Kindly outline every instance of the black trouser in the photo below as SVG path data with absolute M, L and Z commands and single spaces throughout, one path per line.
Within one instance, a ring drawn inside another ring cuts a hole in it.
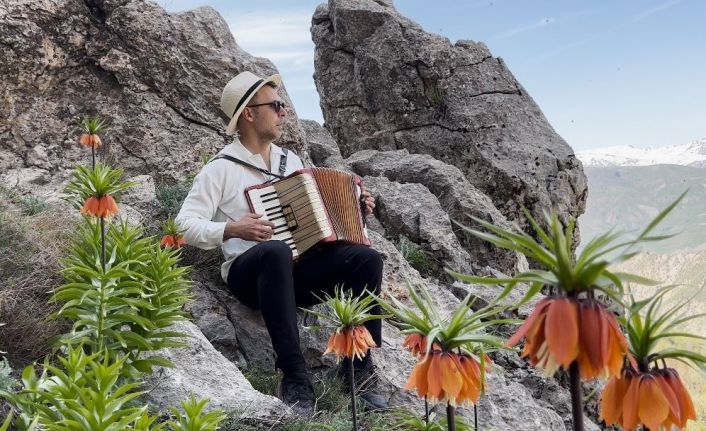
M 236 259 L 229 270 L 228 287 L 241 302 L 252 308 L 261 310 L 277 358 L 275 366 L 286 374 L 304 371 L 307 367 L 301 351 L 297 320 L 297 307 L 307 307 L 320 302 L 315 296 L 323 298 L 325 294 L 333 295 L 337 285 L 353 291 L 354 295 L 359 295 L 366 289 L 379 295 L 382 278 L 383 263 L 379 254 L 369 247 L 339 243 L 327 243 L 307 252 L 297 262 L 293 262 L 290 248 L 281 241 L 268 241 L 257 244 Z M 364 323 L 377 345 L 381 346 L 381 320 L 374 320 Z M 379 305 L 372 312 L 380 315 Z

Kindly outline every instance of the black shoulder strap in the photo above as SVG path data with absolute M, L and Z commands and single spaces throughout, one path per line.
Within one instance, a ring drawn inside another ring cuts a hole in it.
M 224 159 L 258 171 L 265 174 L 278 178 L 284 178 L 284 175 L 279 175 L 253 165 L 237 158 L 224 154 L 217 154 L 211 161 L 219 159 Z M 282 161 L 280 164 L 280 170 L 282 173 Z M 286 164 L 286 155 L 282 155 L 285 159 L 285 166 Z
M 282 148 L 283 153 L 282 154 L 280 160 L 279 171 L 280 176 L 284 176 L 286 171 L 287 159 L 288 151 L 286 148 Z

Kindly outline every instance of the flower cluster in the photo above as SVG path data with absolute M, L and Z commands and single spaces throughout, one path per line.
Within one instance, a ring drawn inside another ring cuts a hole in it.
M 80 123 L 80 127 L 83 132 L 79 140 L 80 144 L 93 149 L 94 150 L 102 145 L 102 141 L 98 134 L 101 133 L 106 129 L 105 121 L 96 116 L 91 118 L 85 116 Z
M 427 397 L 431 402 L 443 400 L 454 406 L 461 404 L 475 404 L 484 390 L 484 367 L 471 355 L 452 352 L 444 352 L 440 350 L 433 350 L 416 364 L 404 389 L 409 390 L 416 389 L 417 394 L 421 397 Z M 483 362 L 488 358 L 483 356 Z
M 117 204 L 111 195 L 104 195 L 99 197 L 93 196 L 88 197 L 84 203 L 80 211 L 83 214 L 96 217 L 106 218 L 118 213 L 118 209 Z
M 122 169 L 114 169 L 105 164 L 97 163 L 94 167 L 90 168 L 83 166 L 78 166 L 72 174 L 72 178 L 66 188 L 66 192 L 77 196 L 77 204 L 81 209 L 82 213 L 88 216 L 100 218 L 107 218 L 118 213 L 118 208 L 114 196 L 132 186 L 133 183 L 120 181 L 123 175 Z
M 442 401 L 453 407 L 460 404 L 475 404 L 485 389 L 485 377 L 490 360 L 484 352 L 503 347 L 502 341 L 494 336 L 484 333 L 484 328 L 501 323 L 511 322 L 493 318 L 501 310 L 492 304 L 472 313 L 470 306 L 470 296 L 466 297 L 451 316 L 443 319 L 428 291 L 422 287 L 418 290 L 408 285 L 409 296 L 417 308 L 412 308 L 391 297 L 391 303 L 378 299 L 382 306 L 396 318 L 397 324 L 407 336 L 402 345 L 417 357 L 417 362 L 405 386 L 406 390 L 416 390 L 419 397 L 425 397 L 433 402 Z
M 531 364 L 544 369 L 548 375 L 552 375 L 561 367 L 567 370 L 573 361 L 578 361 L 582 378 L 589 379 L 601 376 L 614 376 L 619 374 L 623 363 L 623 357 L 628 351 L 628 345 L 615 316 L 606 310 L 600 302 L 590 298 L 580 299 L 561 296 L 545 298 L 538 303 L 534 310 L 519 329 L 506 343 L 510 346 L 516 345 L 523 338 L 527 338 L 522 354 L 530 359 Z
M 327 307 L 327 313 L 321 313 L 311 310 L 305 310 L 334 325 L 334 331 L 329 338 L 325 354 L 334 353 L 339 361 L 342 358 L 351 358 L 355 357 L 362 359 L 368 352 L 371 347 L 377 347 L 369 331 L 363 324 L 368 321 L 382 318 L 383 316 L 371 313 L 374 307 L 374 296 L 370 295 L 353 296 L 352 292 L 346 292 L 341 288 L 336 288 L 335 295 L 331 297 L 327 295 L 323 300 Z
M 689 420 L 696 420 L 696 412 L 690 396 L 676 370 L 670 368 L 654 369 L 647 372 L 639 372 L 630 367 L 623 370 L 620 376 L 612 377 L 602 393 L 600 415 L 607 425 L 619 425 L 625 430 L 634 430 L 642 423 L 651 430 L 665 429 L 670 431 L 674 427 L 681 429 L 685 428 Z
M 160 245 L 164 247 L 174 249 L 178 249 L 182 247 L 186 242 L 183 236 L 183 231 L 179 229 L 177 224 L 174 219 L 169 218 L 163 226 L 163 230 L 164 234 L 160 241 Z
M 328 340 L 327 348 L 324 354 L 332 353 L 336 354 L 338 358 L 344 357 L 348 358 L 355 357 L 362 359 L 367 353 L 370 348 L 377 347 L 370 333 L 365 326 L 360 325 L 349 327 L 337 328 Z

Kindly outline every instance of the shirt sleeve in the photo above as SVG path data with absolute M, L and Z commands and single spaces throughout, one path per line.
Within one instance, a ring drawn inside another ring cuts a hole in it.
M 219 174 L 219 170 L 207 165 L 195 178 L 192 187 L 184 201 L 176 219 L 177 224 L 184 230 L 184 238 L 189 245 L 205 249 L 213 249 L 223 244 L 223 238 L 226 222 L 216 222 L 212 221 L 218 209 L 219 204 L 222 198 L 223 180 Z

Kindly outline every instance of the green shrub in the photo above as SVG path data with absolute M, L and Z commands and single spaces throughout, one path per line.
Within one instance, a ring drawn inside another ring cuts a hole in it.
M 17 202 L 23 209 L 25 213 L 30 216 L 38 214 L 48 209 L 50 205 L 43 199 L 33 195 L 25 195 L 21 196 L 17 199 Z
M 17 381 L 13 378 L 12 373 L 12 369 L 9 363 L 6 358 L 0 358 L 0 390 L 12 391 L 15 386 L 17 385 Z
M 404 235 L 400 235 L 395 245 L 407 262 L 421 274 L 424 275 L 429 275 L 432 271 L 434 267 L 433 261 L 431 259 L 420 246 L 412 241 Z
M 156 188 L 156 197 L 160 205 L 165 211 L 168 217 L 176 217 L 180 209 L 182 204 L 188 193 L 191 187 L 191 182 L 184 181 L 171 185 L 158 185 Z
M 66 355 L 57 357 L 59 366 L 52 365 L 46 360 L 43 365 L 43 371 L 38 374 L 34 365 L 27 366 L 22 373 L 23 388 L 16 394 L 0 391 L 0 396 L 7 398 L 20 408 L 20 412 L 15 425 L 21 430 L 29 428 L 34 420 L 38 420 L 39 426 L 58 431 L 95 430 L 122 430 L 127 428 L 145 413 L 146 407 L 136 408 L 123 408 L 126 403 L 141 394 L 137 389 L 138 383 L 118 383 L 125 359 L 111 362 L 107 354 L 101 361 L 100 354 L 86 355 L 81 347 L 68 349 Z
M 184 411 L 184 415 L 177 409 L 173 407 L 171 410 L 176 419 L 175 421 L 170 421 L 169 426 L 175 431 L 215 431 L 220 423 L 227 417 L 223 412 L 219 411 L 204 412 L 204 408 L 209 400 L 196 400 L 192 395 L 189 400 L 181 401 L 181 405 Z
M 62 271 L 67 283 L 57 288 L 52 300 L 66 302 L 54 316 L 73 320 L 73 326 L 71 332 L 61 337 L 61 342 L 70 345 L 83 345 L 90 354 L 107 351 L 110 356 L 125 355 L 127 359 L 125 370 L 130 371 L 151 372 L 154 365 L 169 366 L 170 362 L 156 355 L 140 358 L 142 352 L 184 345 L 180 340 L 184 334 L 167 330 L 174 322 L 187 319 L 182 308 L 189 298 L 190 282 L 185 278 L 187 269 L 178 265 L 178 251 L 160 247 L 153 237 L 141 237 L 142 228 L 129 226 L 126 222 L 110 226 L 106 234 L 106 253 L 109 257 L 104 273 L 99 258 L 101 238 L 99 224 L 87 219 L 74 241 L 71 255 L 64 260 L 65 267 Z

